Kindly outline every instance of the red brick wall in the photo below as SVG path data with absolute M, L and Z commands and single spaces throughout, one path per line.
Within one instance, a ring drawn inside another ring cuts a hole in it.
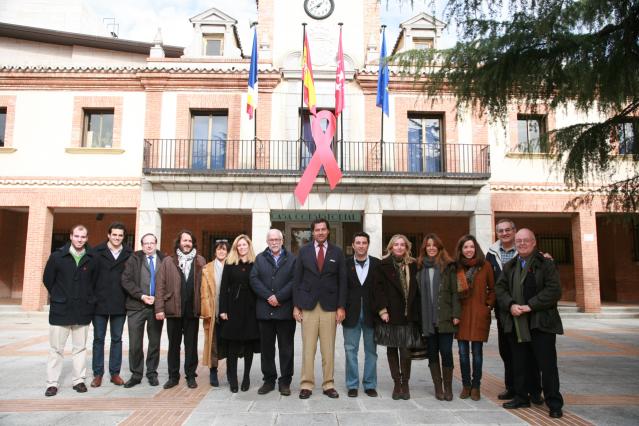
M 629 303 L 639 303 L 639 262 L 633 260 L 633 239 L 631 227 L 627 224 L 606 220 L 610 217 L 602 215 L 597 217 L 598 255 L 599 261 L 600 284 L 602 301 Z
M 28 213 L 0 210 L 0 234 L 4 243 L 0 247 L 0 298 L 9 298 L 13 295 L 18 297 L 22 293 L 24 273 L 24 260 L 26 244 Z

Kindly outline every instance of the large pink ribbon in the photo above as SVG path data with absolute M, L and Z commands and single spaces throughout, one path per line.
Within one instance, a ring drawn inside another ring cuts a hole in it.
M 311 117 L 311 125 L 312 135 L 316 145 L 316 149 L 294 192 L 294 193 L 301 205 L 305 203 L 320 170 L 323 165 L 327 176 L 331 190 L 335 188 L 343 175 L 331 150 L 331 142 L 335 133 L 336 123 L 335 116 L 329 110 L 321 110 L 315 117 Z M 323 119 L 328 119 L 328 125 L 325 131 L 322 130 L 321 124 Z

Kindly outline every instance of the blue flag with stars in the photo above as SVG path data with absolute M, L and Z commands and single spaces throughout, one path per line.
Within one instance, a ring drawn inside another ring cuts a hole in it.
M 382 44 L 380 54 L 378 77 L 376 105 L 382 108 L 383 113 L 387 116 L 389 116 L 389 98 L 388 94 L 389 72 L 388 66 L 385 61 L 387 54 L 385 36 L 385 27 L 382 31 Z

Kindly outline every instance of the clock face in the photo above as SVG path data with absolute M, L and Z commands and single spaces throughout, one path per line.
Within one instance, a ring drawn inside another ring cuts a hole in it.
M 311 18 L 316 19 L 324 19 L 331 15 L 334 9 L 334 0 L 304 0 L 304 8 L 306 12 Z

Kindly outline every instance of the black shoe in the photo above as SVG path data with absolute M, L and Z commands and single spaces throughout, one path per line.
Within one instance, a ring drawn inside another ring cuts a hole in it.
M 542 394 L 539 394 L 535 395 L 531 395 L 530 398 L 531 402 L 536 405 L 542 405 L 544 402 L 544 398 L 540 395 Z
M 262 386 L 258 389 L 257 393 L 260 395 L 264 395 L 269 393 L 269 392 L 273 391 L 275 387 L 274 384 L 270 383 L 264 382 Z
M 174 387 L 178 385 L 179 381 L 179 379 L 175 378 L 169 378 L 169 379 L 163 386 L 164 389 L 169 389 Z
M 214 387 L 219 387 L 218 373 L 217 368 L 213 368 L 211 369 L 210 370 L 210 385 Z
M 238 391 L 238 384 L 236 380 L 231 381 L 230 379 L 229 381 L 230 391 L 233 393 L 237 393 Z
M 158 376 L 153 376 L 148 378 L 148 382 L 150 386 L 157 386 L 159 385 L 159 381 L 157 377 Z
M 250 386 L 250 379 L 246 378 L 244 378 L 241 384 L 241 388 L 240 386 L 241 391 L 245 392 L 249 390 Z
M 291 392 L 290 385 L 286 384 L 281 384 L 281 382 L 278 386 L 280 394 L 284 396 L 290 396 L 291 394 Z
M 516 398 L 515 398 L 510 401 L 506 402 L 502 404 L 503 408 L 507 409 L 511 409 L 526 408 L 530 407 L 530 401 L 526 401 Z
M 556 409 L 551 409 L 549 412 L 549 416 L 552 418 L 561 418 L 563 415 L 562 409 L 560 408 Z
M 508 389 L 505 390 L 505 391 L 499 394 L 498 395 L 498 399 L 501 400 L 511 400 L 515 397 L 515 393 L 512 391 Z
M 57 394 L 58 388 L 54 386 L 51 386 L 47 388 L 45 392 L 45 396 L 48 397 L 54 396 Z
M 348 389 L 347 395 L 349 396 L 347 397 L 357 397 L 358 395 L 358 390 L 356 389 Z
M 81 382 L 73 386 L 73 388 L 76 392 L 80 393 L 84 393 L 87 392 L 87 388 L 85 384 Z
M 378 397 L 378 394 L 376 390 L 374 389 L 365 389 L 365 393 L 370 397 Z
M 123 387 L 126 388 L 131 388 L 141 383 L 141 380 L 139 379 L 135 379 L 131 378 L 126 382 L 124 383 Z M 155 379 L 156 381 L 158 380 L 156 379 Z M 150 379 L 149 380 L 150 382 Z
M 187 386 L 192 389 L 194 389 L 198 386 L 196 381 L 194 377 L 189 377 L 191 378 L 187 378 Z

